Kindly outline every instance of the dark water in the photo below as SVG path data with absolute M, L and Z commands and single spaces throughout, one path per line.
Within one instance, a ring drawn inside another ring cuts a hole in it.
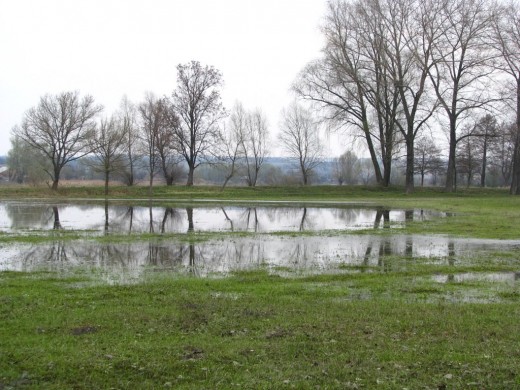
M 324 207 L 291 205 L 281 206 L 263 206 L 251 207 L 227 205 L 220 206 L 158 207 L 152 205 L 148 207 L 113 204 L 61 204 L 14 202 L 1 202 L 0 207 L 0 231 L 9 232 L 24 230 L 49 230 L 53 229 L 80 230 L 91 230 L 110 233 L 152 232 L 157 233 L 181 233 L 191 231 L 216 232 L 242 231 L 253 232 L 300 231 L 314 231 L 398 227 L 407 222 L 444 216 L 442 213 L 425 210 L 390 210 L 379 207 L 359 206 Z

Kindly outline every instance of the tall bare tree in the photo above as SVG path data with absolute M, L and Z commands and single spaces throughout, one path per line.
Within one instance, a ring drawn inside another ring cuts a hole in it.
M 311 113 L 302 106 L 294 102 L 290 106 L 282 111 L 282 117 L 280 127 L 279 139 L 282 146 L 292 159 L 296 160 L 302 176 L 303 185 L 309 184 L 310 176 L 318 165 L 322 163 L 323 159 L 323 147 L 319 135 L 319 131 L 318 127 L 312 118 Z
M 94 169 L 103 173 L 104 177 L 104 189 L 105 195 L 108 195 L 110 174 L 115 171 L 120 169 L 124 161 L 124 149 L 126 145 L 127 135 L 124 128 L 118 127 L 116 118 L 114 116 L 101 120 L 94 137 L 92 141 L 92 148 L 95 161 L 94 164 Z
M 322 58 L 307 65 L 300 74 L 293 88 L 298 95 L 315 103 L 324 115 L 324 119 L 340 128 L 358 129 L 366 142 L 377 182 L 387 187 L 390 180 L 392 159 L 399 141 L 397 126 L 399 103 L 399 91 L 386 64 L 388 60 L 388 33 L 385 28 L 379 2 L 372 0 L 360 0 L 354 1 L 334 0 L 329 2 L 325 22 L 322 30 L 325 37 L 325 45 Z
M 139 136 L 139 128 L 137 120 L 137 110 L 134 104 L 125 96 L 123 95 L 117 115 L 117 125 L 122 132 L 126 135 L 125 149 L 126 161 L 121 173 L 127 185 L 130 186 L 134 185 L 135 181 L 135 172 L 140 156 L 138 152 Z
M 437 0 L 384 0 L 381 11 L 384 27 L 387 32 L 387 60 L 384 64 L 390 71 L 399 95 L 399 108 L 401 120 L 395 121 L 406 143 L 406 193 L 412 193 L 414 189 L 415 140 L 419 132 L 426 124 L 435 111 L 436 103 L 434 99 L 429 98 L 428 89 L 428 76 L 430 69 L 433 65 L 431 53 L 435 42 L 440 38 L 442 29 L 438 19 L 441 15 L 441 2 Z
M 162 99 L 161 103 L 163 108 L 163 124 L 160 126 L 156 135 L 156 148 L 159 160 L 159 165 L 167 186 L 173 185 L 174 180 L 179 177 L 180 173 L 178 166 L 181 161 L 180 157 L 175 146 L 176 140 L 175 134 L 180 124 L 180 120 L 172 106 L 166 99 Z
M 492 148 L 492 144 L 496 141 L 499 135 L 497 120 L 493 115 L 488 114 L 479 119 L 476 125 L 476 129 L 479 134 L 478 151 L 480 155 L 481 164 L 480 175 L 480 186 L 485 188 L 486 184 L 487 169 L 489 162 L 489 153 Z
M 163 101 L 151 93 L 147 93 L 143 102 L 139 103 L 138 110 L 141 118 L 140 135 L 142 142 L 143 152 L 147 159 L 147 164 L 149 179 L 149 194 L 152 195 L 153 180 L 159 166 L 160 159 L 157 150 L 157 145 L 158 135 L 162 130 L 165 125 L 165 113 L 166 109 Z
M 502 185 L 509 186 L 511 185 L 511 178 L 512 174 L 516 140 L 517 136 L 517 126 L 515 122 L 502 122 L 497 128 L 497 136 L 491 146 L 491 166 L 495 168 L 495 170 L 499 172 Z
M 103 109 L 101 105 L 96 105 L 92 96 L 88 95 L 81 98 L 78 91 L 74 92 L 63 92 L 56 95 L 46 95 L 40 98 L 39 105 L 30 109 L 25 113 L 21 126 L 17 128 L 15 135 L 42 154 L 50 162 L 51 168 L 44 170 L 52 180 L 52 189 L 57 190 L 62 169 L 65 165 L 86 155 L 92 150 L 90 141 L 95 131 L 95 118 Z
M 247 114 L 242 104 L 238 102 L 233 107 L 229 119 L 229 124 L 220 134 L 219 148 L 217 150 L 217 158 L 223 162 L 227 167 L 227 171 L 222 188 L 223 190 L 229 181 L 236 173 L 240 166 L 240 162 L 243 158 L 243 147 L 245 134 Z
M 495 46 L 501 55 L 502 62 L 498 64 L 499 68 L 511 77 L 515 83 L 514 87 L 515 93 L 514 103 L 516 115 L 516 132 L 514 140 L 513 170 L 510 191 L 511 194 L 520 195 L 520 4 L 516 1 L 510 1 L 509 4 L 498 10 L 494 19 L 494 40 Z
M 430 69 L 429 75 L 441 108 L 448 120 L 449 144 L 449 155 L 445 189 L 449 191 L 456 191 L 456 151 L 459 138 L 457 134 L 459 127 L 470 114 L 476 110 L 485 108 L 497 98 L 490 93 L 494 91 L 490 86 L 491 77 L 495 70 L 493 66 L 493 52 L 490 45 L 492 22 L 492 13 L 487 0 L 459 0 L 449 1 L 443 0 L 441 14 L 430 23 L 441 23 L 441 37 L 435 40 L 432 49 L 432 57 L 433 65 Z M 432 28 L 427 30 L 437 31 Z
M 258 179 L 260 170 L 264 162 L 267 152 L 269 132 L 266 116 L 259 108 L 247 113 L 245 127 L 245 133 L 243 137 L 242 150 L 246 168 L 246 178 L 248 186 L 256 186 Z
M 187 64 L 178 64 L 177 69 L 177 87 L 172 96 L 172 105 L 180 120 L 179 125 L 175 132 L 176 142 L 176 147 L 185 160 L 189 168 L 187 186 L 193 186 L 194 171 L 200 164 L 200 159 L 205 156 L 218 138 L 220 121 L 226 114 L 221 102 L 220 89 L 223 82 L 221 72 L 211 66 L 203 66 L 197 61 L 193 61 Z

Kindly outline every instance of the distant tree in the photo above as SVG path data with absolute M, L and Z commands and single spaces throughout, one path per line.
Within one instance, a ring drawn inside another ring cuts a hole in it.
M 181 159 L 177 152 L 177 148 L 175 146 L 176 141 L 175 134 L 180 124 L 180 120 L 174 110 L 172 105 L 165 98 L 162 101 L 164 112 L 164 124 L 160 126 L 156 136 L 156 148 L 159 160 L 159 165 L 167 186 L 171 186 L 180 175 L 180 170 L 178 166 L 181 161 Z
M 93 166 L 95 170 L 103 173 L 104 177 L 104 193 L 108 196 L 110 174 L 120 169 L 124 161 L 124 149 L 126 145 L 127 137 L 124 127 L 118 127 L 116 117 L 102 119 L 92 140 L 92 147 L 94 158 L 94 162 Z
M 129 186 L 134 185 L 136 177 L 136 168 L 140 159 L 139 151 L 139 128 L 137 120 L 137 110 L 134 104 L 125 96 L 123 95 L 117 115 L 117 126 L 126 136 L 125 149 L 126 161 L 121 170 L 121 174 L 125 182 Z
M 456 168 L 457 177 L 464 177 L 466 181 L 466 187 L 470 187 L 476 174 L 480 172 L 481 162 L 480 155 L 477 150 L 478 146 L 478 137 L 469 135 L 460 139 L 457 143 L 457 170 Z M 463 132 L 467 134 L 470 130 L 466 128 Z
M 197 60 L 184 65 L 180 64 L 177 67 L 177 89 L 173 92 L 171 101 L 175 112 L 181 120 L 175 132 L 175 146 L 186 161 L 189 170 L 188 174 L 187 185 L 192 187 L 195 169 L 199 166 L 201 158 L 205 157 L 218 139 L 219 131 L 219 123 L 226 113 L 221 102 L 220 88 L 223 82 L 221 72 L 211 66 L 202 66 Z
M 91 152 L 91 140 L 95 130 L 95 118 L 102 110 L 102 106 L 94 104 L 94 98 L 88 95 L 80 99 L 79 92 L 65 92 L 55 95 L 46 95 L 40 98 L 38 106 L 31 108 L 25 113 L 21 127 L 17 127 L 13 135 L 18 137 L 40 153 L 49 161 L 51 168 L 43 168 L 52 180 L 52 189 L 57 190 L 62 169 L 69 163 L 82 157 Z
M 516 124 L 514 142 L 513 167 L 512 177 L 510 191 L 511 194 L 520 195 L 520 7 L 517 1 L 511 1 L 496 13 L 493 24 L 494 30 L 493 40 L 496 48 L 501 55 L 502 61 L 497 65 L 501 70 L 511 77 L 514 81 L 515 98 L 513 99 L 514 103 L 514 110 L 516 114 Z
M 480 154 L 481 165 L 480 176 L 481 181 L 480 184 L 481 188 L 486 186 L 486 175 L 488 164 L 489 151 L 491 147 L 493 142 L 495 142 L 498 135 L 498 127 L 497 122 L 495 117 L 489 114 L 488 114 L 479 119 L 476 125 L 477 127 L 476 131 L 479 135 L 478 150 Z
M 347 150 L 340 156 L 336 159 L 333 171 L 334 176 L 339 185 L 347 184 L 348 185 L 356 184 L 358 182 L 361 170 L 359 159 L 353 151 Z
M 513 163 L 515 148 L 516 134 L 516 123 L 512 122 L 502 122 L 497 128 L 497 135 L 494 141 L 491 145 L 491 164 L 500 174 L 502 185 L 509 185 L 510 187 L 513 167 Z
M 415 159 L 414 168 L 414 173 L 419 174 L 421 178 L 421 187 L 423 187 L 425 175 L 438 173 L 443 167 L 441 156 L 441 151 L 432 138 L 422 137 L 416 141 L 414 148 L 415 148 L 414 155 Z
M 241 103 L 236 103 L 232 109 L 229 119 L 229 124 L 220 134 L 220 139 L 217 157 L 225 166 L 227 166 L 225 178 L 222 187 L 223 190 L 229 181 L 236 173 L 240 165 L 240 162 L 243 158 L 243 147 L 245 134 L 247 114 Z
M 166 109 L 163 101 L 151 93 L 147 93 L 143 102 L 139 104 L 138 109 L 141 118 L 140 135 L 143 152 L 147 159 L 147 164 L 149 179 L 149 194 L 152 195 L 153 180 L 159 166 L 160 158 L 157 152 L 157 145 L 158 135 L 162 130 L 165 125 L 165 111 Z
M 260 109 L 256 109 L 247 114 L 246 121 L 245 133 L 243 137 L 242 147 L 243 157 L 246 168 L 246 179 L 248 186 L 256 186 L 259 176 L 259 174 L 267 154 L 267 150 L 269 133 L 267 121 L 265 114 Z
M 288 154 L 291 159 L 296 161 L 302 176 L 303 185 L 309 184 L 310 176 L 316 167 L 323 162 L 323 147 L 319 135 L 319 130 L 316 124 L 313 120 L 310 112 L 303 107 L 294 102 L 282 111 L 282 116 L 280 124 L 280 129 L 279 138 L 281 145 Z
M 9 180 L 18 183 L 31 183 L 36 184 L 42 181 L 42 178 L 45 174 L 44 168 L 47 162 L 43 155 L 38 151 L 25 142 L 20 137 L 16 136 L 11 137 L 11 147 L 8 153 L 6 162 L 9 170 Z M 18 129 L 13 129 L 13 133 L 17 133 Z
M 374 174 L 373 166 L 370 160 L 366 159 L 361 159 L 359 162 L 360 171 L 360 175 L 359 175 L 361 180 L 364 185 L 368 185 L 371 183 L 373 183 L 375 179 Z

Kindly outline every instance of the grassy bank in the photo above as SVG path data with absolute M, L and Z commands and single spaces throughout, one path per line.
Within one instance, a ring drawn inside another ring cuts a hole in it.
M 0 338 L 0 388 L 226 388 L 448 388 L 479 388 L 510 389 L 520 387 L 518 338 L 520 307 L 518 286 L 508 285 L 497 288 L 482 282 L 440 284 L 431 281 L 429 269 L 418 267 L 413 272 L 363 273 L 295 279 L 285 279 L 260 271 L 218 280 L 183 279 L 165 277 L 135 286 L 85 286 L 83 279 L 57 279 L 53 275 L 1 273 Z M 467 292 L 477 288 L 491 294 L 487 302 L 472 302 Z

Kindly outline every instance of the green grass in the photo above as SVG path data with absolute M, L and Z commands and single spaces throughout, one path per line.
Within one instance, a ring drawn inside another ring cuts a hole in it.
M 453 296 L 463 296 L 477 286 L 460 284 L 443 285 L 422 279 L 415 273 L 369 273 L 287 279 L 258 271 L 216 280 L 209 280 L 163 277 L 138 285 L 81 287 L 82 278 L 63 279 L 47 274 L 2 273 L 0 277 L 0 388 L 56 389 L 75 388 L 318 388 L 495 388 L 512 389 L 520 386 L 518 366 L 520 355 L 518 344 L 520 306 L 518 290 L 511 286 L 500 291 L 500 301 L 491 303 L 453 303 Z

